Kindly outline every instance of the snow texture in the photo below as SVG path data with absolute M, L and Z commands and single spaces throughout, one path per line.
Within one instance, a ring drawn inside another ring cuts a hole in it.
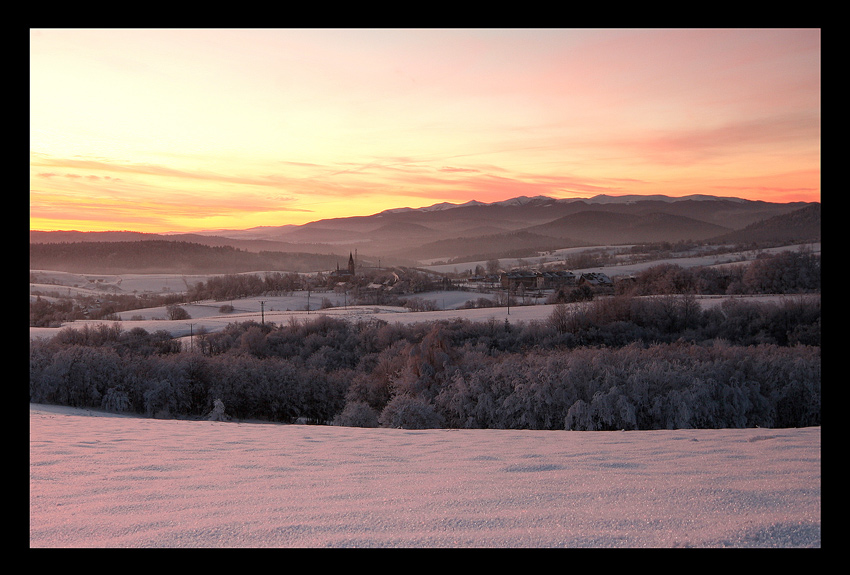
M 199 547 L 400 547 L 404 548 L 637 547 L 821 547 L 821 428 L 596 432 L 487 430 L 408 430 L 204 421 L 157 420 L 42 405 L 30 405 L 30 547 L 194 548 Z

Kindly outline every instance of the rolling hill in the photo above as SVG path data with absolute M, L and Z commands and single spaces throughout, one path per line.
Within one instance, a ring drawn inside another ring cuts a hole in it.
M 42 269 L 78 273 L 116 274 L 139 273 L 228 274 L 267 270 L 278 270 L 290 272 L 311 272 L 331 269 L 343 258 L 334 255 L 290 252 L 251 252 L 240 250 L 228 245 L 212 246 L 194 243 L 161 239 L 156 240 L 103 242 L 99 241 L 90 241 L 30 244 L 30 269 Z
M 107 242 L 165 240 L 217 247 L 228 246 L 251 253 L 321 254 L 337 258 L 357 250 L 363 259 L 383 258 L 385 264 L 411 265 L 417 261 L 480 259 L 508 254 L 519 257 L 551 249 L 589 245 L 611 245 L 667 241 L 780 242 L 792 239 L 810 240 L 820 236 L 820 203 L 775 203 L 702 195 L 694 195 L 677 198 L 662 196 L 599 196 L 582 199 L 556 199 L 545 197 L 520 197 L 488 204 L 472 201 L 462 204 L 441 203 L 421 208 L 401 208 L 386 210 L 372 215 L 322 219 L 302 225 L 267 226 L 240 230 L 215 230 L 193 234 L 144 234 L 133 232 L 30 232 L 30 244 L 70 242 Z
M 529 228 L 525 231 L 561 238 L 580 239 L 590 244 L 612 244 L 645 243 L 665 241 L 672 242 L 686 240 L 705 240 L 730 231 L 729 228 L 690 217 L 661 212 L 638 214 L 609 211 L 588 210 L 559 218 L 551 222 Z
M 567 243 L 561 247 L 595 244 L 622 244 L 665 241 L 708 240 L 776 216 L 787 214 L 808 205 L 804 203 L 775 203 L 700 195 L 673 198 L 664 196 L 630 196 L 618 197 L 602 195 L 587 199 L 560 200 L 546 197 L 521 197 L 489 204 L 474 202 L 452 206 L 444 203 L 418 209 L 404 208 L 384 211 L 373 215 L 319 220 L 294 228 L 289 227 L 272 233 L 276 240 L 290 242 L 346 241 L 349 247 L 374 256 L 427 260 L 462 257 L 463 245 L 467 244 L 469 256 L 482 253 L 473 241 L 485 238 L 492 243 L 494 252 L 502 245 L 509 245 L 520 231 L 539 237 L 539 245 L 548 246 L 551 240 Z
M 801 242 L 821 240 L 821 204 L 812 204 L 792 212 L 776 216 L 750 224 L 744 228 L 724 234 L 714 239 L 717 241 L 735 243 Z

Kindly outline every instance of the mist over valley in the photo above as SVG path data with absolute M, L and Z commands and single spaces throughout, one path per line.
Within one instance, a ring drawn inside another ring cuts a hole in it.
M 427 425 L 466 425 L 433 402 L 455 376 L 484 361 L 492 367 L 531 356 L 556 357 L 583 349 L 628 348 L 639 366 L 645 353 L 666 355 L 673 350 L 649 351 L 656 346 L 683 345 L 689 348 L 765 346 L 766 358 L 775 348 L 799 348 L 815 370 L 804 377 L 805 410 L 779 414 L 764 405 L 782 401 L 794 380 L 770 383 L 776 394 L 749 398 L 736 415 L 713 420 L 712 426 L 820 424 L 820 206 L 753 202 L 702 197 L 687 199 L 556 201 L 546 198 L 518 198 L 509 202 L 387 211 L 373 216 L 318 221 L 313 225 L 261 230 L 270 239 L 194 234 L 190 237 L 126 232 L 31 232 L 30 323 L 32 353 L 47 354 L 30 378 L 33 401 L 74 405 L 104 402 L 107 388 L 74 400 L 74 378 L 52 375 L 63 360 L 59 350 L 95 346 L 107 353 L 164 356 L 198 353 L 208 361 L 228 363 L 246 355 L 264 361 L 291 361 L 306 383 L 320 371 L 333 380 L 337 395 L 273 414 L 264 408 L 238 408 L 239 416 L 290 420 L 310 412 L 315 423 L 331 423 L 344 409 L 357 410 L 366 397 L 376 419 L 394 398 L 415 398 L 426 412 L 439 411 Z M 494 413 L 474 426 L 588 429 L 708 426 L 697 414 L 700 398 L 672 420 L 660 412 L 631 417 L 631 408 L 616 415 L 584 391 L 562 408 L 576 412 L 568 418 L 529 412 Z M 194 417 L 211 408 L 215 385 L 185 405 L 168 407 L 168 413 Z M 316 243 L 331 230 L 335 239 L 350 237 L 343 251 L 333 244 L 285 242 L 296 237 Z M 153 400 L 140 388 L 131 408 L 151 415 Z M 610 380 L 590 382 L 591 389 L 609 390 Z M 719 385 L 734 385 L 739 379 L 717 374 Z M 493 231 L 492 225 L 509 231 L 462 236 L 472 230 Z M 676 385 L 688 387 L 700 383 L 685 375 Z M 298 251 L 306 246 L 333 248 L 323 252 Z M 392 426 L 418 425 L 403 417 Z M 737 222 L 737 230 L 715 221 Z M 710 237 L 694 240 L 690 231 Z M 557 385 L 575 386 L 568 377 Z

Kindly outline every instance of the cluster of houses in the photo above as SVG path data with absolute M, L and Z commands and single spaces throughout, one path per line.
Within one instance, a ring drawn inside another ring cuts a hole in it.
M 487 290 L 505 289 L 511 291 L 538 290 L 557 290 L 561 288 L 587 286 L 593 288 L 603 288 L 614 287 L 610 277 L 601 272 L 545 271 L 525 270 L 513 270 L 490 275 L 473 276 L 466 280 L 467 285 Z M 357 277 L 356 268 L 356 257 L 350 253 L 348 267 L 330 272 L 329 276 L 330 284 L 340 286 L 352 281 Z M 401 281 L 398 275 L 389 271 L 392 277 L 380 284 L 371 283 L 365 288 L 392 292 L 397 290 L 401 292 L 409 291 L 408 282 Z
M 521 286 L 526 289 L 557 289 L 561 287 L 578 287 L 585 285 L 592 287 L 606 287 L 614 285 L 606 274 L 599 272 L 584 272 L 577 274 L 571 271 L 551 271 L 545 272 L 523 271 L 511 271 L 500 275 L 500 285 L 504 288 L 515 289 Z
M 502 273 L 497 276 L 476 276 L 469 279 L 470 284 L 479 285 L 483 288 L 495 289 L 497 288 L 515 290 L 522 288 L 527 290 L 532 289 L 538 290 L 557 289 L 564 287 L 579 287 L 585 285 L 595 288 L 613 287 L 613 283 L 609 276 L 601 272 L 582 272 L 577 274 L 571 271 L 542 271 L 516 270 Z

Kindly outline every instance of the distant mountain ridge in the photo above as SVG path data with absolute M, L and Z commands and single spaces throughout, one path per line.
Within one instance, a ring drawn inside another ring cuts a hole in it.
M 588 210 L 565 216 L 546 224 L 530 227 L 528 231 L 548 236 L 562 238 L 578 238 L 592 244 L 641 243 L 662 241 L 662 236 L 680 239 L 705 240 L 728 232 L 730 228 L 680 215 L 660 212 L 652 212 L 644 214 L 635 214 L 594 210 Z
M 587 198 L 574 198 L 558 199 L 540 195 L 532 197 L 520 196 L 506 200 L 486 203 L 473 200 L 460 204 L 455 204 L 447 202 L 443 202 L 420 208 L 412 208 L 408 207 L 388 209 L 379 213 L 387 214 L 415 211 L 425 212 L 475 206 L 500 206 L 525 205 L 537 202 L 548 204 L 555 202 L 561 203 L 584 202 L 590 204 L 631 204 L 642 201 L 662 201 L 666 202 L 689 201 L 712 201 L 720 199 L 741 202 L 749 201 L 740 198 L 722 197 L 699 194 L 695 194 L 679 197 L 674 197 L 662 195 L 650 195 L 646 196 L 636 195 L 613 196 L 602 194 Z
M 742 238 L 752 237 L 754 241 L 780 241 L 789 236 L 804 241 L 820 233 L 820 204 L 816 202 L 775 203 L 699 194 L 680 197 L 627 195 L 623 196 L 598 195 L 591 198 L 556 199 L 544 196 L 521 196 L 498 202 L 484 203 L 474 200 L 459 205 L 443 202 L 420 208 L 394 208 L 370 215 L 321 219 L 302 225 L 266 226 L 240 230 L 217 230 L 192 234 L 142 234 L 134 232 L 30 232 L 30 243 L 81 241 L 135 241 L 147 239 L 164 239 L 201 243 L 212 246 L 229 245 L 251 252 L 269 251 L 347 254 L 356 251 L 365 256 L 406 263 L 443 259 L 461 260 L 467 257 L 524 251 L 531 255 L 558 247 L 687 241 L 748 241 Z M 758 227 L 759 223 L 789 215 L 786 221 Z M 805 217 L 789 217 L 802 208 L 811 208 Z

